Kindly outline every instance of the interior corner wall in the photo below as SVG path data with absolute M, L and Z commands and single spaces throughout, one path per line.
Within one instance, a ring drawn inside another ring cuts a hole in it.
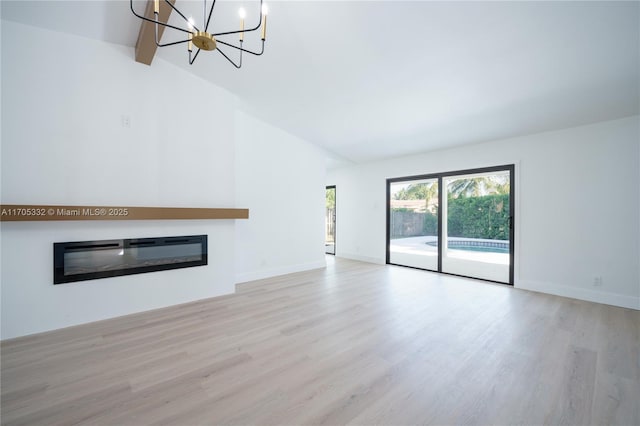
M 151 68 L 133 60 L 133 49 L 79 37 L 2 21 L 2 95 L 1 198 L 3 204 L 104 205 L 190 207 L 235 207 L 234 137 L 234 96 L 156 57 Z M 5 339 L 234 292 L 234 225 L 232 220 L 213 221 L 7 222 L 1 224 L 1 338 Z M 53 285 L 53 242 L 206 234 L 209 238 L 209 264 L 205 266 L 57 285 Z
M 390 178 L 510 164 L 515 164 L 515 287 L 630 308 L 640 309 L 640 193 L 640 116 L 627 118 L 556 131 L 485 143 L 336 169 L 328 172 L 326 185 L 337 185 L 337 237 L 336 256 L 380 263 L 385 263 L 386 179 Z M 594 277 L 602 277 L 602 286 L 594 286 Z
M 250 220 L 236 223 L 235 265 L 237 283 L 322 267 L 326 265 L 324 254 L 325 198 L 325 153 L 311 144 L 238 110 L 236 116 L 236 201 L 238 206 L 250 206 Z

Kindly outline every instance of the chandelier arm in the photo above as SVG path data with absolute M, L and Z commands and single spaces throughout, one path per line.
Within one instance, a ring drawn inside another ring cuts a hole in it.
M 163 47 L 175 45 L 185 43 L 189 41 L 188 39 L 184 40 L 183 40 L 170 43 L 162 44 L 160 44 L 156 42 L 156 45 L 159 47 Z
M 212 15 L 213 10 L 215 5 L 216 0 L 213 0 L 208 17 L 208 19 L 207 19 L 204 31 L 207 32 Z
M 191 59 L 191 51 L 189 51 L 189 64 L 192 65 L 197 57 L 201 50 L 199 47 L 195 55 Z
M 193 24 L 168 0 L 165 0 L 165 3 L 170 6 L 173 10 L 181 16 L 187 24 L 192 26 L 196 31 L 201 31 L 194 25 L 196 24 Z M 184 31 L 187 32 L 192 32 L 190 31 Z
M 154 36 L 156 46 L 160 47 L 164 47 L 179 44 L 184 43 L 189 41 L 189 39 L 168 43 L 163 44 L 159 43 L 158 36 L 158 26 L 156 23 L 155 27 Z
M 217 51 L 223 56 L 232 64 L 238 69 L 240 69 L 242 65 L 242 55 L 240 55 L 240 59 L 239 64 L 237 64 L 226 55 L 222 50 L 218 48 Z
M 133 14 L 137 17 L 145 21 L 161 25 L 165 27 L 171 28 L 177 30 L 187 33 L 190 33 L 191 31 L 180 28 L 169 24 L 150 19 L 138 14 L 134 9 L 133 4 L 133 0 L 130 0 L 130 7 Z
M 246 32 L 250 32 L 258 30 L 261 27 L 262 23 L 263 14 L 262 9 L 263 0 L 260 0 L 260 14 L 258 24 L 254 27 L 249 29 L 232 31 L 217 33 L 212 34 L 212 35 L 217 37 L 218 36 L 224 35 L 235 34 Z
M 241 47 L 238 47 L 229 43 L 227 43 L 221 40 L 216 40 L 217 43 L 233 48 L 242 52 L 246 52 L 256 56 L 261 56 L 264 52 L 264 45 L 265 43 L 263 39 L 262 43 L 262 48 L 260 52 L 254 52 Z

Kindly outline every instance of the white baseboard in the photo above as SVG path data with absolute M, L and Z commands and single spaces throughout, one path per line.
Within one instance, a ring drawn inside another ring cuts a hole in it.
M 593 302 L 632 309 L 640 310 L 640 297 L 630 296 L 613 293 L 609 293 L 588 289 L 565 286 L 556 284 L 519 280 L 515 286 L 516 288 L 566 297 Z
M 326 268 L 326 261 L 324 260 L 319 261 L 273 268 L 269 268 L 255 271 L 237 274 L 235 278 L 236 284 L 268 278 L 283 275 L 315 269 Z
M 345 258 L 347 259 L 360 261 L 370 263 L 379 264 L 383 265 L 387 263 L 384 261 L 386 260 L 373 257 L 359 255 L 357 254 L 340 252 L 340 253 L 336 255 L 336 257 Z

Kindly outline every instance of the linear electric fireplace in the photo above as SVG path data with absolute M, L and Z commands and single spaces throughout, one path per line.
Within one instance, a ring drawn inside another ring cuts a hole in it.
M 207 265 L 207 235 L 184 236 L 74 242 L 54 243 L 54 284 L 58 284 L 102 278 Z

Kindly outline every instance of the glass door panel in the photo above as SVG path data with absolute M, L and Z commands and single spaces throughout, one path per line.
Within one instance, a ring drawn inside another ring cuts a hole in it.
M 328 186 L 326 190 L 325 235 L 325 253 L 335 255 L 336 220 L 336 186 Z
M 389 255 L 388 263 L 438 271 L 438 178 L 433 179 L 412 180 L 389 183 Z
M 447 189 L 442 201 L 443 224 L 442 259 L 442 272 L 506 283 L 510 283 L 511 243 L 511 180 L 510 169 L 483 173 L 443 177 L 443 187 Z

